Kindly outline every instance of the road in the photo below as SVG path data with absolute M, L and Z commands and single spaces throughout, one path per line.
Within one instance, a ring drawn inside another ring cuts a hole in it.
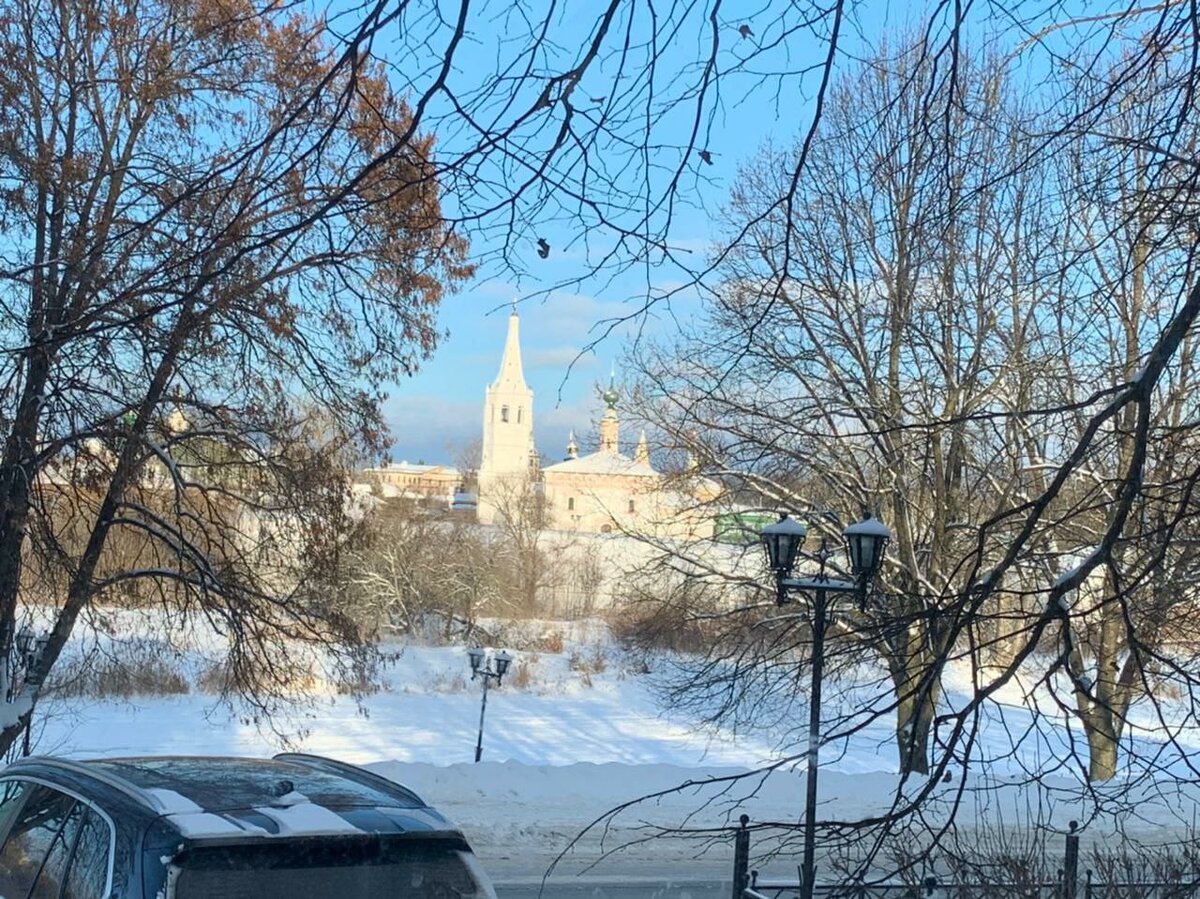
M 728 881 L 682 879 L 674 881 L 636 877 L 620 880 L 581 877 L 557 879 L 547 883 L 543 892 L 539 881 L 525 881 L 495 884 L 499 899 L 728 899 L 732 887 Z
M 506 847 L 493 841 L 477 849 L 481 864 L 495 885 L 498 899 L 729 899 L 731 893 L 732 855 L 724 846 L 718 846 L 698 855 L 695 844 L 664 841 L 656 843 L 653 851 L 641 855 L 629 853 L 596 865 L 606 849 L 602 844 L 590 845 L 563 860 L 545 851 L 515 842 Z M 548 869 L 553 871 L 543 890 L 542 879 Z

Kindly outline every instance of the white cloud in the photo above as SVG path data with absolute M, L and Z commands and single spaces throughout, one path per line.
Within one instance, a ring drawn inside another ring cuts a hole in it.
M 531 307 L 529 314 L 531 320 L 543 322 L 561 336 L 586 336 L 590 338 L 601 336 L 609 321 L 629 316 L 637 310 L 637 305 L 614 300 L 601 300 L 588 295 L 573 293 L 557 293 L 550 296 L 543 304 Z
M 395 460 L 453 463 L 458 452 L 480 437 L 482 424 L 482 402 L 448 402 L 444 397 L 408 394 L 391 397 L 383 406 L 384 418 L 390 428 L 393 438 L 391 456 Z
M 533 349 L 523 354 L 523 359 L 527 367 L 535 369 L 548 368 L 563 372 L 569 367 L 576 369 L 582 369 L 595 367 L 598 361 L 594 353 L 580 354 L 580 348 L 571 346 L 563 346 Z
M 453 462 L 460 450 L 481 437 L 484 391 L 497 372 L 507 325 L 507 300 L 519 292 L 502 280 L 481 283 L 452 301 L 451 338 L 416 378 L 410 380 L 385 404 L 384 415 L 393 435 L 392 457 L 398 461 Z M 633 315 L 644 301 L 635 296 L 628 303 L 579 293 L 563 292 L 520 304 L 521 340 L 527 380 L 535 395 L 534 414 L 536 446 L 550 459 L 560 458 L 571 428 L 583 443 L 601 409 L 595 386 L 607 383 L 610 364 L 620 362 L 628 339 L 638 331 L 639 321 L 619 326 L 604 337 L 604 321 Z M 651 332 L 669 320 L 668 307 L 652 310 L 647 332 Z M 601 341 L 596 348 L 581 356 L 579 351 L 595 340 Z M 664 281 L 665 290 L 676 286 Z
M 399 461 L 454 464 L 463 449 L 482 437 L 482 389 L 480 402 L 448 402 L 437 396 L 409 394 L 392 397 L 384 404 L 384 416 L 392 431 L 393 439 L 391 459 Z M 537 449 L 551 461 L 563 456 L 570 431 L 574 430 L 582 445 L 587 446 L 599 408 L 599 401 L 589 388 L 585 397 L 570 403 L 555 403 L 555 397 L 535 398 L 534 413 L 534 436 Z
M 540 408 L 535 404 L 534 417 L 535 440 L 539 451 L 548 459 L 556 461 L 564 457 L 569 434 L 573 430 L 582 443 L 585 437 L 590 434 L 595 413 L 595 404 L 589 397 L 572 403 L 550 406 L 546 403 Z

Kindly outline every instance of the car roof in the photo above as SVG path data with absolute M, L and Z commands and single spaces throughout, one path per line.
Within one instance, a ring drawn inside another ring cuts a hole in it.
M 22 775 L 64 784 L 79 793 L 101 801 L 106 796 L 137 809 L 145 821 L 158 821 L 185 838 L 231 838 L 313 834 L 446 832 L 455 829 L 413 791 L 362 768 L 326 758 L 287 752 L 271 759 L 179 756 L 111 758 L 77 761 L 33 756 L 8 766 L 2 774 L 7 777 Z
M 266 759 L 227 757 L 144 757 L 89 760 L 84 765 L 159 796 L 163 790 L 178 793 L 207 811 L 271 804 L 288 793 L 298 793 L 315 803 L 326 806 L 386 806 L 418 808 L 426 805 L 415 793 L 363 769 L 326 760 L 309 763 L 304 756 L 293 755 Z

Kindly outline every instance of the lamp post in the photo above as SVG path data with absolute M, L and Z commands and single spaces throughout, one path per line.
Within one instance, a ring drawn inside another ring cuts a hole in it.
M 477 739 L 474 762 L 478 763 L 481 759 L 484 722 L 488 692 L 490 683 L 494 678 L 498 687 L 512 662 L 512 655 L 505 650 L 498 651 L 490 658 L 482 647 L 476 646 L 467 651 L 473 679 L 483 678 L 483 687 Z
M 42 676 L 38 669 L 50 641 L 49 633 L 40 633 L 36 634 L 26 628 L 22 628 L 16 635 L 15 640 L 21 660 L 24 683 L 36 687 L 41 686 Z
M 884 552 L 892 533 L 880 521 L 870 516 L 845 528 L 843 537 L 854 580 L 828 577 L 825 565 L 831 554 L 823 538 L 817 557 L 821 567 L 816 577 L 792 579 L 791 574 L 807 534 L 807 526 L 784 515 L 778 522 L 763 529 L 760 536 L 776 583 L 776 602 L 781 605 L 789 601 L 793 593 L 811 597 L 813 614 L 812 637 L 812 662 L 807 760 L 805 823 L 800 899 L 812 899 L 815 885 L 815 829 L 820 737 L 821 694 L 823 670 L 824 641 L 831 595 L 852 594 L 863 603 L 869 585 L 881 568 Z
M 42 676 L 38 669 L 50 639 L 49 634 L 37 634 L 27 627 L 22 627 L 15 636 L 14 641 L 19 667 L 23 681 L 21 690 L 27 685 L 35 689 L 41 685 Z M 28 757 L 31 753 L 31 735 L 32 715 L 24 730 L 22 738 L 22 755 Z M 14 682 L 9 682 L 9 701 L 16 699 L 16 687 Z

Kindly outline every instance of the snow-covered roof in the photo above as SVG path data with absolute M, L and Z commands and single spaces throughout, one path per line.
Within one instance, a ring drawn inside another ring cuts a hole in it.
M 659 477 L 658 472 L 648 464 L 633 460 L 623 454 L 600 451 L 574 459 L 570 459 L 544 468 L 543 473 L 611 475 L 627 475 L 641 477 Z
M 364 469 L 367 474 L 390 473 L 423 474 L 443 473 L 456 476 L 458 472 L 455 468 L 444 465 L 410 463 L 406 461 L 396 463 L 389 463 L 380 467 L 375 467 Z
M 866 518 L 850 525 L 843 532 L 845 536 L 858 535 L 886 538 L 890 539 L 893 535 L 889 528 L 880 521 L 872 516 Z

